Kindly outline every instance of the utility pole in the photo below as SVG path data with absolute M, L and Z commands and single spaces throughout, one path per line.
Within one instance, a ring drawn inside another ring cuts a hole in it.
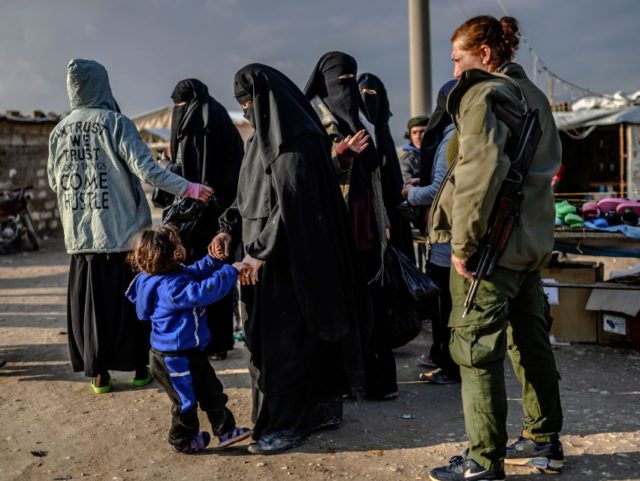
M 430 29 L 429 0 L 408 0 L 409 49 L 410 85 L 410 111 L 412 117 L 420 115 L 430 115 L 432 111 L 431 93 L 432 89 L 431 70 Z

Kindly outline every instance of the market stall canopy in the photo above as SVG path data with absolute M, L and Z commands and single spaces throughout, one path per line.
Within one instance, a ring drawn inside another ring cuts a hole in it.
M 586 97 L 578 100 L 571 105 L 571 111 L 561 111 L 553 113 L 558 130 L 569 130 L 599 126 L 625 124 L 640 124 L 640 90 L 630 94 L 619 92 L 610 95 Z
M 640 105 L 633 105 L 624 107 L 601 109 L 593 109 L 565 112 L 553 112 L 554 119 L 559 130 L 569 130 L 594 126 L 625 124 L 640 124 Z
M 150 147 L 158 150 L 162 150 L 167 147 L 170 141 L 170 131 L 173 107 L 173 104 L 169 104 L 131 117 L 135 124 L 143 139 Z M 253 129 L 249 121 L 244 118 L 242 111 L 232 110 L 227 112 L 245 142 L 252 133 Z
M 141 127 L 140 132 L 146 132 L 150 134 L 160 138 L 167 141 L 170 141 L 171 135 L 171 131 L 170 129 L 158 128 L 142 128 Z

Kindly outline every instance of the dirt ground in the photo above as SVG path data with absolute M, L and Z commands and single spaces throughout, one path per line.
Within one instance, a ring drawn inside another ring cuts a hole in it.
M 132 373 L 114 373 L 115 387 L 111 394 L 93 395 L 83 374 L 71 372 L 66 343 L 65 299 L 68 258 L 59 240 L 48 240 L 39 252 L 0 257 L 0 356 L 9 361 L 0 371 L 0 480 L 67 480 L 90 479 L 115 481 L 144 480 L 228 480 L 319 479 L 406 480 L 428 479 L 428 468 L 441 465 L 463 450 L 465 438 L 458 385 L 436 386 L 417 383 L 416 357 L 430 345 L 429 331 L 396 352 L 400 390 L 399 400 L 385 402 L 346 403 L 343 428 L 311 436 L 302 447 L 284 454 L 268 457 L 247 454 L 245 444 L 220 452 L 210 450 L 194 457 L 172 454 L 165 439 L 169 420 L 169 400 L 154 384 L 139 390 L 128 385 Z M 557 349 L 565 423 L 562 439 L 565 448 L 566 466 L 561 478 L 567 480 L 640 480 L 640 351 L 591 345 L 573 345 Z M 239 343 L 226 361 L 213 362 L 230 398 L 230 405 L 240 424 L 249 425 L 250 395 L 245 348 Z M 510 436 L 518 435 L 521 406 L 518 384 L 507 367 Z M 523 468 L 507 468 L 508 479 L 532 481 L 546 477 Z

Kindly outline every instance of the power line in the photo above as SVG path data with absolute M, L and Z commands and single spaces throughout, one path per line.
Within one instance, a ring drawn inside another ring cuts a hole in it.
M 593 96 L 606 97 L 611 97 L 604 94 L 592 91 L 592 90 L 579 86 L 561 77 L 553 72 L 544 62 L 533 48 L 530 42 L 529 42 L 521 31 L 521 38 L 523 43 L 524 43 L 534 59 L 534 74 L 541 70 L 545 72 L 548 76 L 562 84 L 568 85 L 574 89 Z M 498 4 L 506 16 L 512 16 L 507 9 L 502 0 L 496 0 Z
M 465 19 L 468 19 L 469 17 L 468 13 L 466 11 L 460 1 L 461 0 L 449 0 L 453 7 L 457 9 Z

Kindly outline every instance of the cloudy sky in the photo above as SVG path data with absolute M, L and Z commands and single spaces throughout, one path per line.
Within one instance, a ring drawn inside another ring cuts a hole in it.
M 1 0 L 0 15 L 0 110 L 38 110 L 61 112 L 69 108 L 65 88 L 66 64 L 71 57 L 95 58 L 108 68 L 113 90 L 125 114 L 130 116 L 167 104 L 174 85 L 181 78 L 196 77 L 207 83 L 213 96 L 230 109 L 238 109 L 232 95 L 233 76 L 238 69 L 253 61 L 277 67 L 302 88 L 318 58 L 328 50 L 343 50 L 357 58 L 360 72 L 373 72 L 387 84 L 393 113 L 392 128 L 399 141 L 409 112 L 407 0 Z M 509 12 L 519 20 L 526 39 L 546 65 L 560 77 L 597 92 L 640 91 L 640 58 L 637 39 L 640 0 L 501 0 Z M 431 0 L 432 69 L 434 90 L 451 76 L 449 37 L 454 29 L 467 18 L 481 14 L 504 15 L 498 0 Z M 534 59 L 523 44 L 518 59 L 531 75 Z M 559 96 L 576 95 L 556 84 L 555 91 Z M 546 89 L 546 77 L 538 75 L 540 87 Z

